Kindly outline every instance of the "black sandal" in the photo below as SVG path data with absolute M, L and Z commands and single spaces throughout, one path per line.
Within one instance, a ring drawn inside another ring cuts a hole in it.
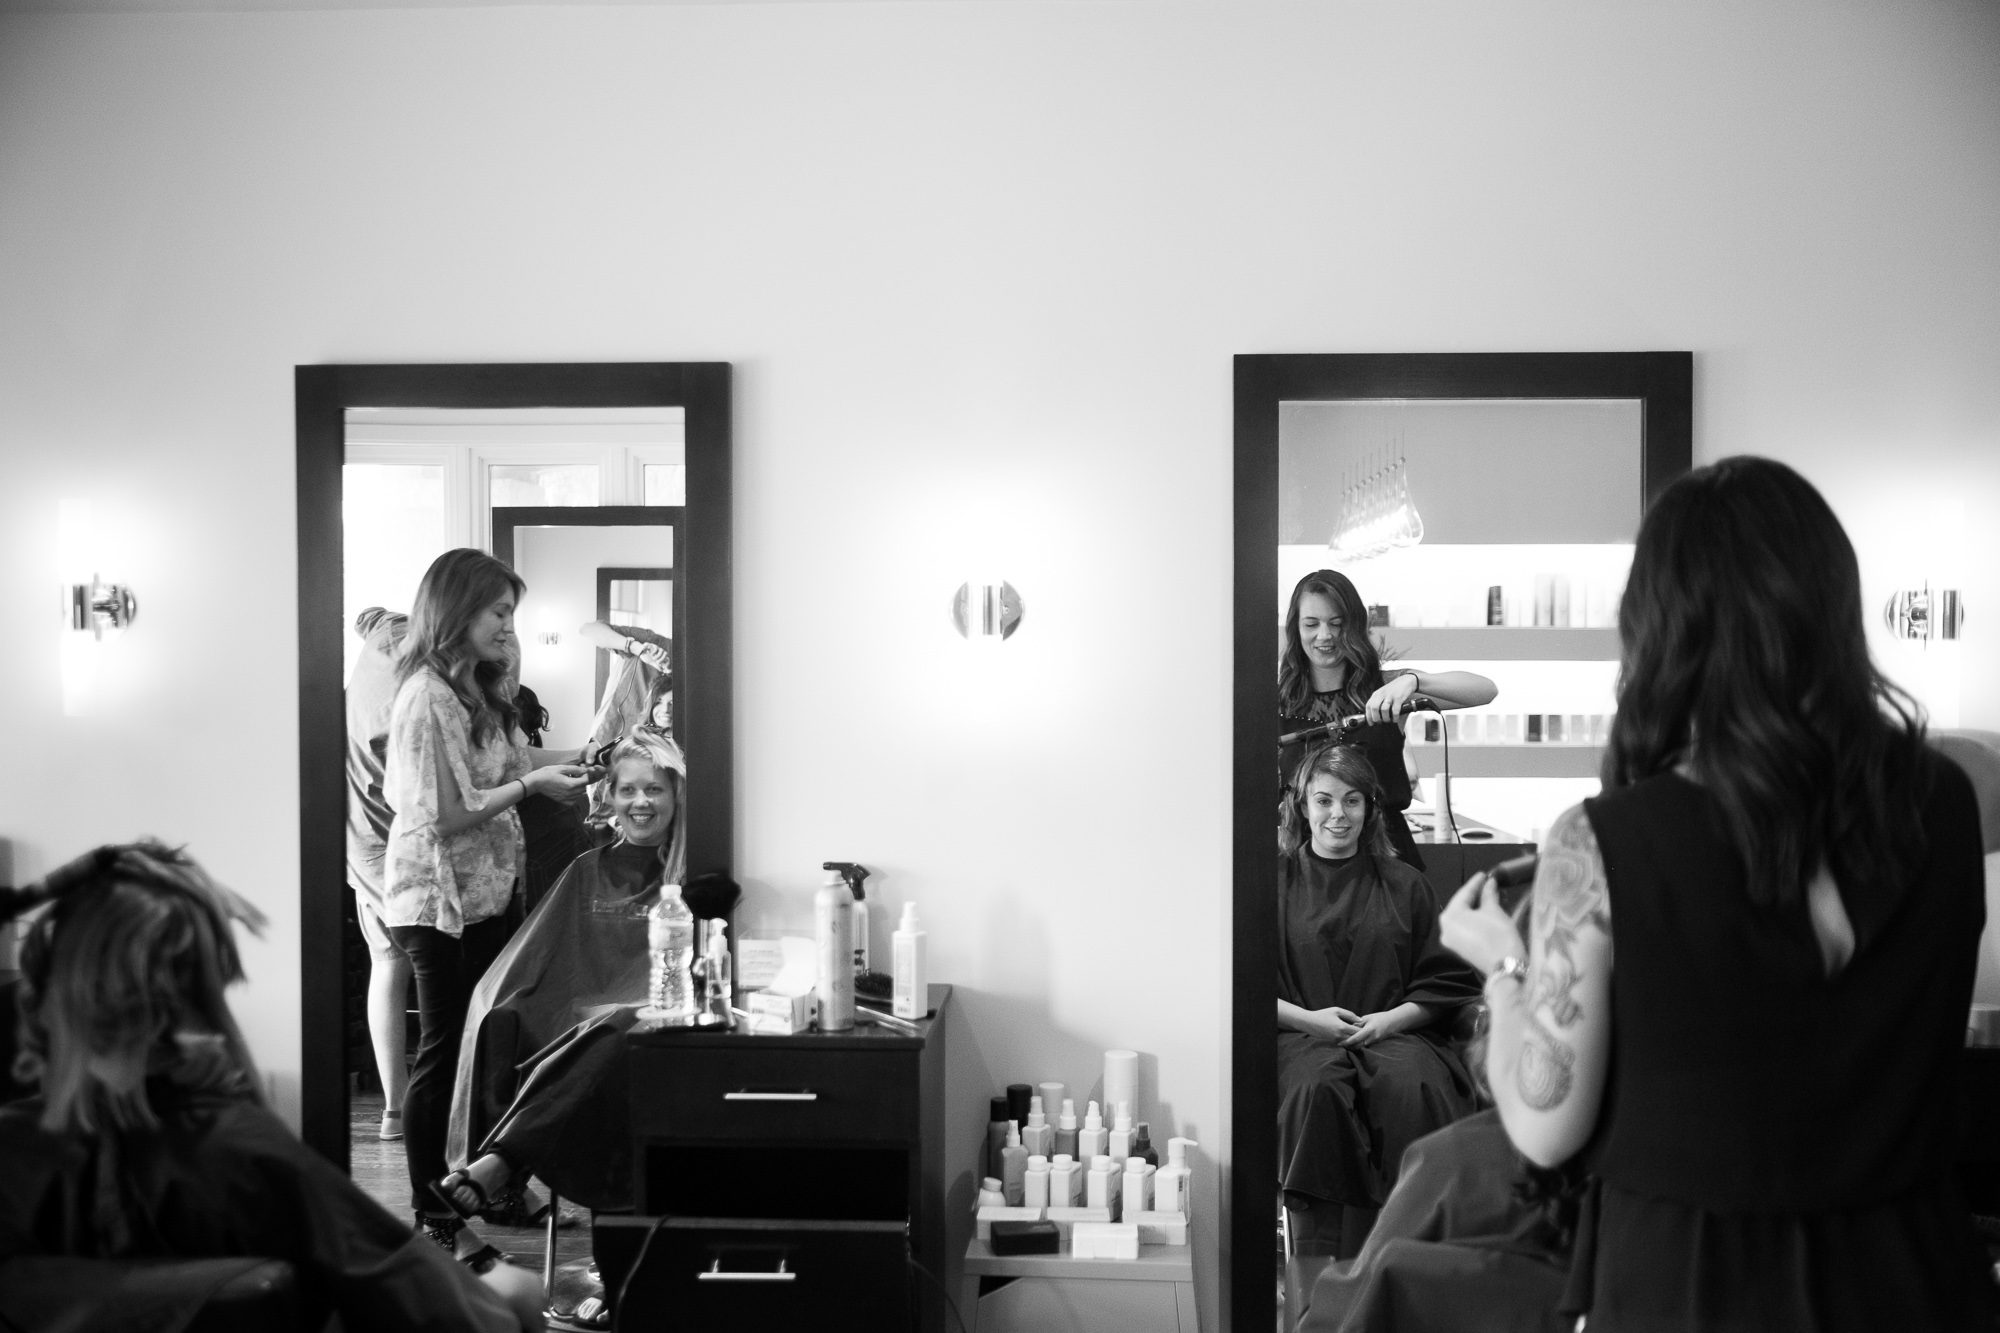
M 545 1200 L 538 1208 L 529 1209 L 525 1197 L 525 1185 L 517 1182 L 495 1192 L 478 1213 L 479 1219 L 491 1225 L 515 1228 L 530 1228 L 542 1225 L 548 1218 L 553 1203 Z
M 429 1190 L 462 1224 L 482 1216 L 494 1203 L 485 1190 L 464 1168 L 450 1172 L 444 1177 L 427 1185 Z M 459 1189 L 469 1189 L 477 1198 L 477 1204 L 470 1206 L 462 1204 L 456 1196 Z

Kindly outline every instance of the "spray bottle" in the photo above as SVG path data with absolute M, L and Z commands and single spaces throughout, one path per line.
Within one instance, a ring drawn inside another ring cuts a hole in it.
M 870 950 L 869 909 L 865 897 L 864 883 L 870 872 L 858 863 L 831 861 L 823 863 L 823 869 L 838 872 L 845 882 L 852 896 L 853 972 L 857 976 L 870 970 Z

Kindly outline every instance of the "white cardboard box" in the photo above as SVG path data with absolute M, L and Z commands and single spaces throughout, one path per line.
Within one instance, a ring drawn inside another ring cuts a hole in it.
M 1139 1252 L 1139 1227 L 1132 1223 L 1077 1223 L 1072 1226 L 1071 1257 L 1077 1259 L 1137 1259 Z
M 1139 1240 L 1141 1244 L 1160 1244 L 1184 1246 L 1188 1243 L 1188 1219 L 1184 1214 L 1174 1211 L 1140 1211 L 1127 1215 L 1125 1220 L 1139 1228 Z
M 976 1238 L 983 1241 L 991 1241 L 991 1224 L 996 1221 L 1019 1221 L 1030 1222 L 1043 1220 L 1044 1209 L 1025 1207 L 1003 1207 L 987 1206 L 976 1211 Z

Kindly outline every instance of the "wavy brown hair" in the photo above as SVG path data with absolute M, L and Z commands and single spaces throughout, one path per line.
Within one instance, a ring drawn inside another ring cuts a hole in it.
M 472 741 L 482 745 L 495 734 L 510 737 L 518 721 L 509 666 L 476 658 L 467 641 L 467 632 L 476 618 L 511 589 L 518 605 L 526 585 L 508 566 L 486 553 L 465 547 L 441 553 L 426 571 L 418 588 L 399 664 L 399 680 L 406 680 L 418 670 L 429 669 L 445 681 L 468 712 Z
M 1309 717 L 1314 695 L 1311 666 L 1299 639 L 1300 604 L 1305 595 L 1316 592 L 1330 599 L 1342 617 L 1342 655 L 1348 667 L 1337 701 L 1337 714 L 1344 715 L 1364 711 L 1368 699 L 1383 683 L 1380 655 L 1368 632 L 1368 610 L 1352 582 L 1338 571 L 1322 569 L 1304 576 L 1293 589 L 1286 616 L 1279 660 L 1278 685 L 1280 713 L 1289 717 Z
M 1357 746 L 1327 745 L 1307 753 L 1292 776 L 1280 804 L 1279 848 L 1287 856 L 1310 844 L 1311 833 L 1307 802 L 1314 778 L 1330 776 L 1363 794 L 1367 812 L 1357 848 L 1390 860 L 1396 857 L 1382 814 L 1384 798 L 1375 769 L 1364 751 Z
M 1879 672 L 1867 652 L 1857 557 L 1838 520 L 1817 490 L 1791 468 L 1771 460 L 1741 455 L 1681 476 L 1655 501 L 1642 524 L 1618 619 L 1623 651 L 1616 713 L 1603 766 L 1605 788 L 1622 787 L 1689 763 L 1697 781 L 1718 799 L 1731 841 L 1747 866 L 1749 896 L 1757 903 L 1795 904 L 1823 864 L 1846 894 L 1902 885 L 1923 853 L 1924 723 L 1915 702 Z

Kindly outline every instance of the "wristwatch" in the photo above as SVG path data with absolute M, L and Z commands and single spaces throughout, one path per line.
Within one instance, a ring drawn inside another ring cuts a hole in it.
M 1489 975 L 1486 981 L 1502 978 L 1510 978 L 1525 982 L 1529 970 L 1527 962 L 1518 956 L 1509 955 L 1503 958 L 1496 968 Z

